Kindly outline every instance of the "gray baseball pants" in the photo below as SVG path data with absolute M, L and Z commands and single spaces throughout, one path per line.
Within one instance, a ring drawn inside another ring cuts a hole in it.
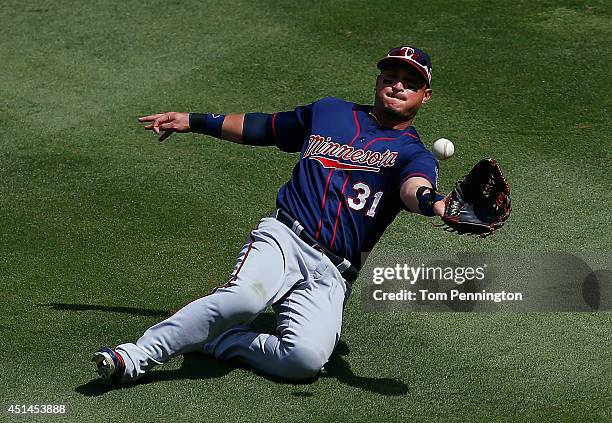
M 262 219 L 241 251 L 229 282 L 209 295 L 192 302 L 167 319 L 148 329 L 137 342 L 118 345 L 115 349 L 124 359 L 127 368 L 121 382 L 137 380 L 154 366 L 163 363 L 177 355 L 192 352 L 202 352 L 223 360 L 236 359 L 268 374 L 289 380 L 299 380 L 315 376 L 328 360 L 340 338 L 343 306 L 350 293 L 350 287 L 327 256 L 305 243 L 290 229 L 272 217 Z M 272 306 L 277 316 L 277 329 L 274 335 L 254 332 L 249 323 L 268 306 Z

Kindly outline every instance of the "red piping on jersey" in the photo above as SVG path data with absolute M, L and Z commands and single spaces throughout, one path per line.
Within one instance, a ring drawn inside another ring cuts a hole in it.
M 416 139 L 417 137 L 409 132 L 406 132 L 402 133 L 396 137 L 384 137 L 376 138 L 367 143 L 363 148 L 364 152 L 366 150 L 368 146 L 377 141 L 384 140 L 394 140 L 399 138 L 402 136 L 407 135 L 412 137 Z
M 332 175 L 335 169 L 331 169 L 331 170 L 329 173 L 326 183 L 324 191 L 324 193 L 321 205 L 321 208 L 323 211 L 325 203 L 326 199 L 326 196 L 331 178 Z
M 418 137 L 413 134 L 409 132 L 405 132 L 399 135 L 402 136 L 407 135 L 413 138 L 418 139 Z
M 330 249 L 333 248 L 333 245 L 336 237 L 340 214 L 342 205 L 342 201 L 347 184 L 349 179 L 349 175 L 347 175 L 341 191 L 340 200 L 337 211 L 337 215 L 335 220 L 332 238 L 330 244 Z
M 335 169 L 331 169 L 328 175 L 324 191 L 324 194 L 322 199 L 321 210 L 321 216 L 319 220 L 317 230 L 315 235 L 315 239 L 318 239 L 322 226 L 323 215 L 324 213 L 325 208 L 326 196 L 331 178 Z
M 321 215 L 320 219 L 318 223 L 318 227 L 315 235 L 315 239 L 318 240 L 322 226 L 322 222 L 324 214 L 326 200 L 326 196 L 328 191 L 330 181 L 332 176 L 335 169 L 331 169 L 327 179 L 326 185 L 324 191 L 321 208 Z M 361 130 L 356 111 L 354 110 L 353 112 L 356 129 L 356 133 L 354 137 L 348 146 L 352 146 L 359 136 Z
M 277 114 L 278 113 L 274 113 L 272 117 L 272 129 L 273 137 L 276 139 L 277 136 L 275 128 L 275 122 Z

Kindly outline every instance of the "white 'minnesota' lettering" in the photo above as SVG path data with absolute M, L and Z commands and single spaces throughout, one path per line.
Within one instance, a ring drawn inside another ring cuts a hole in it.
M 325 138 L 319 135 L 314 134 L 309 136 L 308 146 L 304 154 L 304 158 L 316 155 L 324 155 L 343 159 L 355 163 L 379 167 L 391 167 L 394 165 L 399 153 L 394 151 L 387 150 L 383 153 L 376 151 L 358 149 L 349 145 L 333 142 L 331 137 Z

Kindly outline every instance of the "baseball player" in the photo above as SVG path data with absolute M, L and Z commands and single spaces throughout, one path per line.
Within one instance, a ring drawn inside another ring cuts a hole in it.
M 357 104 L 329 97 L 286 112 L 225 115 L 169 112 L 140 118 L 162 141 L 175 132 L 196 132 L 238 143 L 261 146 L 276 146 L 285 152 L 299 152 L 299 159 L 288 182 L 279 189 L 275 214 L 261 220 L 242 249 L 228 281 L 209 295 L 192 302 L 167 319 L 151 327 L 134 343 L 125 343 L 113 348 L 101 348 L 93 357 L 99 375 L 104 382 L 111 384 L 135 381 L 152 368 L 180 354 L 198 351 L 224 360 L 236 359 L 268 374 L 287 380 L 299 380 L 316 376 L 330 357 L 340 338 L 343 309 L 362 263 L 362 254 L 370 251 L 400 211 L 405 210 L 430 216 L 442 216 L 449 225 L 456 221 L 457 206 L 450 210 L 447 200 L 435 191 L 438 177 L 438 162 L 421 141 L 412 124 L 420 107 L 431 99 L 432 67 L 430 57 L 417 47 L 392 48 L 377 64 L 376 92 L 373 106 Z M 276 334 L 267 334 L 255 332 L 250 322 L 270 305 L 278 316 Z

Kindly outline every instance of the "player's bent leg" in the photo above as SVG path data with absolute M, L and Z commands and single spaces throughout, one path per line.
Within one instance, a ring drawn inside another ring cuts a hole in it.
M 174 356 L 194 351 L 199 351 L 203 343 L 231 327 L 252 319 L 266 307 L 266 303 L 253 297 L 244 298 L 240 286 L 233 286 L 217 291 L 210 295 L 191 302 L 169 318 L 155 325 L 147 330 L 136 343 L 127 343 L 119 345 L 115 349 L 125 360 L 125 370 L 122 382 L 136 380 L 145 374 L 150 368 L 165 362 Z
M 284 234 L 274 233 L 279 229 L 264 220 L 259 227 L 251 233 L 252 240 L 244 246 L 229 283 L 214 292 L 187 305 L 172 316 L 148 329 L 136 343 L 128 343 L 117 346 L 115 350 L 125 361 L 125 370 L 120 382 L 132 381 L 141 377 L 152 367 L 162 363 L 177 355 L 193 351 L 201 351 L 203 345 L 231 327 L 254 319 L 260 312 L 286 294 L 290 287 L 285 285 L 285 266 L 282 249 Z
M 291 345 L 287 342 L 283 342 L 279 336 L 256 332 L 251 328 L 245 328 L 246 325 L 238 325 L 222 334 L 216 339 L 204 345 L 202 352 L 224 360 L 236 359 L 248 365 L 271 375 L 288 380 L 300 380 L 314 377 L 319 373 L 331 354 L 324 349 L 316 346 L 312 348 L 304 344 Z
M 314 377 L 318 374 L 331 355 L 340 337 L 343 306 L 347 294 L 347 287 L 336 268 L 324 257 L 317 269 L 312 275 L 297 283 L 287 296 L 274 306 L 279 322 L 276 335 L 258 333 L 247 327 L 234 327 L 204 347 L 204 352 L 221 359 L 237 359 L 261 371 L 286 380 L 295 381 Z

